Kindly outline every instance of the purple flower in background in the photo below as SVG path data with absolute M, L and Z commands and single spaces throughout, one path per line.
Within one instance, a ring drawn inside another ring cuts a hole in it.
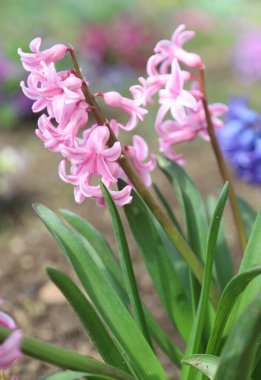
M 248 103 L 246 98 L 243 97 L 239 98 L 232 98 L 229 105 L 229 111 L 224 126 L 216 131 L 220 144 L 222 150 L 225 157 L 228 161 L 235 169 L 238 176 L 247 181 L 256 184 L 261 184 L 261 115 L 255 111 L 249 108 Z
M 261 31 L 255 31 L 253 32 L 248 32 L 243 35 L 241 35 L 239 40 L 236 46 L 235 53 L 235 65 L 236 69 L 243 79 L 250 81 L 261 80 L 261 64 L 260 66 L 261 58 Z

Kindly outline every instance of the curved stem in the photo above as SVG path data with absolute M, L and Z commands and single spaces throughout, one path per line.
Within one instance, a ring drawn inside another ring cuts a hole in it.
M 204 73 L 204 69 L 200 69 L 200 83 L 201 89 L 203 96 L 202 102 L 206 118 L 207 126 L 208 133 L 210 137 L 212 146 L 216 159 L 221 176 L 225 185 L 227 180 L 230 184 L 229 197 L 232 213 L 238 234 L 241 251 L 243 256 L 246 246 L 246 237 L 242 219 L 240 212 L 239 207 L 236 200 L 236 196 L 232 180 L 222 155 L 216 135 L 214 129 L 210 113 L 209 111 L 207 98 L 206 93 Z
M 21 351 L 26 355 L 31 357 L 57 366 L 64 369 L 72 370 L 82 372 L 88 372 L 94 374 L 104 375 L 110 376 L 118 380 L 135 380 L 132 376 L 112 366 L 105 364 L 102 362 L 80 354 L 76 352 L 64 349 L 48 343 L 43 342 L 39 340 L 28 337 L 23 337 L 21 345 Z M 3 342 L 12 332 L 12 331 L 0 326 L 0 342 Z
M 191 249 L 178 230 L 171 221 L 146 187 L 124 153 L 123 151 L 118 161 L 120 165 L 138 192 L 159 222 L 162 226 L 172 242 L 200 283 L 202 283 L 204 268 L 201 262 Z M 71 47 L 70 51 L 76 75 L 83 81 L 82 90 L 87 103 L 91 106 L 91 110 L 98 125 L 106 125 L 110 132 L 110 137 L 108 143 L 110 147 L 117 141 L 118 141 L 110 126 L 110 124 L 103 114 L 95 98 L 91 93 L 86 82 L 82 76 L 78 62 L 73 49 Z M 214 306 L 217 306 L 219 299 L 219 292 L 214 283 L 211 284 L 210 298 Z

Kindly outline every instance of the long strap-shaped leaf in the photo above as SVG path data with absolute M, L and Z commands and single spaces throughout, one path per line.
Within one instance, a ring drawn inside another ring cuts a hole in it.
M 103 262 L 97 261 L 97 266 L 101 271 L 102 274 L 108 279 L 118 295 L 119 295 L 123 303 L 127 308 L 128 304 L 128 298 L 126 290 L 124 286 L 122 272 L 120 271 L 119 264 L 115 258 L 112 250 L 107 242 L 101 234 L 91 225 L 84 219 L 68 210 L 60 210 L 63 216 L 83 238 L 87 240 L 93 247 L 99 256 L 99 259 Z M 181 359 L 184 355 L 175 343 L 158 324 L 155 319 L 143 304 L 143 307 L 147 323 L 151 334 L 153 338 L 161 348 L 177 367 L 181 366 Z M 111 256 L 108 260 L 107 256 Z
M 223 333 L 228 319 L 231 312 L 238 298 L 246 288 L 249 283 L 259 275 L 261 274 L 261 265 L 260 265 L 239 274 L 232 279 L 227 285 L 222 294 L 218 307 L 214 324 L 208 344 L 206 354 L 218 355 L 221 347 L 223 337 Z
M 252 268 L 261 264 L 260 251 L 261 220 L 261 208 L 258 213 L 250 236 L 248 242 L 245 253 L 242 259 L 239 270 L 239 274 L 244 272 Z M 232 327 L 235 322 L 243 313 L 247 309 L 249 305 L 261 291 L 261 277 L 256 277 L 247 288 L 240 296 L 237 301 L 235 306 L 232 311 L 227 324 L 226 329 L 227 334 L 230 332 Z
M 128 295 L 134 316 L 145 338 L 146 338 L 148 342 L 152 347 L 152 344 L 145 317 L 143 311 L 142 305 L 139 294 L 132 263 L 128 245 L 126 237 L 122 223 L 119 214 L 115 205 L 111 197 L 109 192 L 102 182 L 100 184 L 104 198 L 108 207 L 111 217 L 113 225 L 115 237 L 118 249 L 119 256 L 122 270 Z
M 230 183 L 226 182 L 221 193 L 219 198 L 214 212 L 211 221 L 208 233 L 207 246 L 206 261 L 201 293 L 195 321 L 193 327 L 189 342 L 186 351 L 186 355 L 197 354 L 200 348 L 202 340 L 202 335 L 204 324 L 206 320 L 207 311 L 209 294 L 210 286 L 212 278 L 213 270 L 213 266 L 215 255 L 217 238 L 220 224 L 227 198 L 229 189 L 229 184 Z M 186 366 L 182 368 L 181 380 L 185 380 L 192 379 L 191 375 L 192 373 L 191 367 Z
M 221 362 L 218 368 L 217 373 L 214 379 L 217 380 L 249 380 L 251 375 L 252 370 L 258 343 L 260 343 L 261 331 L 261 299 L 260 294 L 249 306 L 241 316 L 234 327 L 225 344 L 221 354 Z
M 217 243 L 216 249 L 215 264 L 217 279 L 221 291 L 223 291 L 228 282 L 230 281 L 233 275 L 232 259 L 230 255 L 229 249 L 222 224 L 220 226 Z M 206 206 L 209 218 L 210 219 L 213 213 L 217 201 L 216 197 L 211 196 L 207 198 L 206 202 Z
M 124 297 L 123 293 L 119 289 L 123 282 L 123 278 L 119 269 L 118 262 L 115 260 L 114 253 L 102 234 L 97 231 L 89 222 L 72 212 L 68 210 L 61 209 L 60 212 L 62 216 L 66 219 L 77 232 L 81 235 L 95 248 L 95 252 L 97 252 L 97 256 L 93 257 L 97 264 L 104 269 L 104 274 L 110 281 L 114 289 L 122 299 Z M 128 302 L 127 296 L 123 302 Z
M 59 372 L 55 373 L 42 377 L 38 380 L 74 380 L 86 378 L 90 379 L 99 380 L 114 380 L 114 378 L 107 376 L 96 375 L 86 372 L 65 371 L 64 371 L 63 372 Z
M 177 198 L 182 210 L 186 227 L 186 234 L 187 240 L 192 249 L 201 260 L 203 262 L 205 262 L 206 245 L 207 235 L 207 218 L 204 204 L 201 196 L 191 179 L 182 167 L 164 157 L 159 156 L 158 159 L 158 164 L 163 173 L 164 173 L 171 184 L 176 194 Z M 200 291 L 200 285 L 190 270 L 190 290 L 191 294 L 190 296 L 194 314 L 195 314 L 198 303 Z
M 91 255 L 94 250 L 90 245 L 89 248 L 90 254 L 86 254 L 86 248 L 65 224 L 51 211 L 41 205 L 36 205 L 35 209 L 55 239 L 61 242 L 72 265 L 83 286 L 111 332 L 126 356 L 126 361 L 134 370 L 138 378 L 143 379 L 167 379 L 167 376 L 153 352 L 134 321 L 131 317 L 110 285 L 97 269 L 92 260 Z M 139 360 L 142 356 L 143 360 Z
M 105 328 L 99 316 L 92 305 L 77 286 L 67 275 L 62 272 L 52 268 L 47 268 L 46 270 L 49 276 L 54 283 L 61 291 L 64 295 L 69 303 L 72 307 L 79 318 L 83 326 L 87 332 L 97 350 L 106 363 L 110 364 L 124 371 L 129 372 L 128 368 L 124 360 L 117 347 Z
M 107 376 L 119 380 L 134 380 L 134 377 L 112 366 L 91 358 L 85 355 L 82 355 L 74 351 L 68 350 L 39 340 L 24 336 L 21 342 L 21 349 L 22 353 L 30 357 L 65 369 L 66 368 L 73 371 L 86 372 L 93 374 Z M 11 334 L 10 330 L 0 326 L 0 343 L 4 341 Z
M 132 194 L 133 198 L 131 204 L 124 206 L 124 208 L 129 224 L 143 260 L 161 300 L 171 320 L 183 338 L 187 340 L 191 329 L 193 314 L 186 295 L 180 283 L 179 277 L 170 257 L 164 241 L 161 236 L 162 230 L 160 226 L 137 193 L 133 190 Z
M 153 187 L 155 192 L 166 212 L 169 218 L 173 223 L 182 235 L 183 235 L 183 232 L 175 215 L 167 200 L 159 188 L 155 183 L 153 183 Z
M 244 227 L 247 239 L 250 235 L 256 218 L 256 211 L 247 203 L 245 199 L 244 199 L 238 195 L 237 196 L 237 200 L 241 214 Z
M 192 181 L 183 168 L 162 156 L 159 156 L 157 161 L 160 168 L 167 177 L 176 192 L 180 204 L 183 210 L 187 231 L 188 238 L 195 251 L 196 254 L 204 261 L 207 233 L 207 217 L 203 201 L 199 192 Z

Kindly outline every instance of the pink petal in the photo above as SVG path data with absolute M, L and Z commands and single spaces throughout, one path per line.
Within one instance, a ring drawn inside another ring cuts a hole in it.
M 184 106 L 192 109 L 195 111 L 197 111 L 197 102 L 193 95 L 189 92 L 185 90 L 182 90 L 179 97 L 178 98 L 178 102 Z
M 0 325 L 7 328 L 12 330 L 16 328 L 16 325 L 12 318 L 10 316 L 3 312 L 0 312 Z
M 39 37 L 38 37 L 34 39 L 30 42 L 29 46 L 31 51 L 35 53 L 38 53 L 40 49 L 41 42 L 41 38 Z
M 21 331 L 17 330 L 16 330 L 4 341 L 0 347 L 0 368 L 5 369 L 9 368 L 13 363 L 16 360 L 22 356 L 20 349 L 21 340 L 23 335 Z
M 171 113 L 174 118 L 182 125 L 184 125 L 186 122 L 186 115 L 185 110 L 183 105 L 177 102 L 174 102 L 171 108 Z
M 110 190 L 110 193 L 115 202 L 117 206 L 123 206 L 123 205 L 131 203 L 132 198 L 131 194 L 130 196 L 132 190 L 132 186 L 128 185 L 121 190 L 119 191 L 114 191 Z
M 148 151 L 148 146 L 146 142 L 142 137 L 138 135 L 134 135 L 133 138 L 133 144 L 135 151 L 136 156 L 139 162 L 140 161 L 144 161 L 148 155 L 149 149 Z
M 105 150 L 103 154 L 104 157 L 109 161 L 115 161 L 120 157 L 121 153 L 121 146 L 120 142 L 115 142 L 112 147 Z

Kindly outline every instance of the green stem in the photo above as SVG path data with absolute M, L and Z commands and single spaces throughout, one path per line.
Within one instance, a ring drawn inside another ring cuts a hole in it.
M 175 226 L 161 208 L 144 184 L 124 153 L 123 151 L 118 161 L 127 176 L 154 215 L 162 226 L 172 242 L 200 283 L 202 284 L 202 280 L 204 271 L 204 266 L 194 253 Z M 91 93 L 86 82 L 82 76 L 75 54 L 72 48 L 68 51 L 70 51 L 76 75 L 83 81 L 82 89 L 86 102 L 90 105 L 94 117 L 98 125 L 106 125 L 110 132 L 110 137 L 108 143 L 109 147 L 118 141 L 110 126 L 108 121 L 103 114 L 95 98 Z M 215 284 L 211 283 L 210 298 L 215 308 L 218 304 L 219 298 L 219 292 Z
M 235 191 L 234 189 L 232 180 L 224 160 L 222 155 L 216 135 L 214 129 L 210 113 L 209 111 L 205 85 L 204 71 L 202 68 L 200 71 L 200 80 L 201 90 L 203 94 L 202 102 L 206 118 L 208 134 L 209 134 L 212 146 L 216 159 L 219 170 L 224 184 L 228 181 L 230 183 L 229 198 L 233 217 L 238 234 L 241 251 L 243 256 L 245 250 L 247 241 L 244 228 L 243 223 L 238 204 L 237 204 Z
M 110 376 L 118 380 L 134 380 L 134 378 L 126 373 L 112 366 L 103 363 L 99 361 L 77 353 L 73 351 L 68 350 L 28 337 L 23 337 L 21 345 L 21 351 L 26 355 L 31 357 L 57 366 L 65 369 L 83 372 L 88 372 L 94 374 L 104 375 Z M 0 326 L 0 342 L 3 342 L 11 333 L 11 331 L 5 328 Z

